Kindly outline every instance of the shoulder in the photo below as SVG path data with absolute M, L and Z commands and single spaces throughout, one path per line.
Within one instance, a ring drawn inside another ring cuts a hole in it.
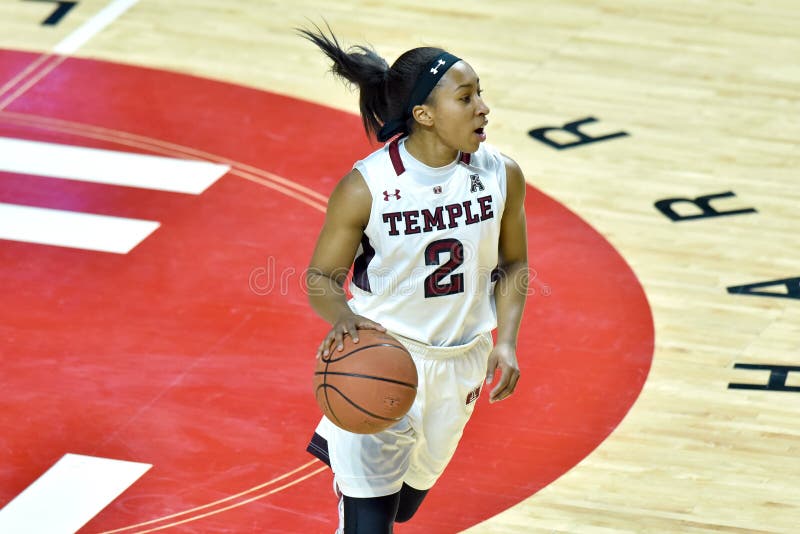
M 479 149 L 471 157 L 470 165 L 496 172 L 501 176 L 505 175 L 506 181 L 506 188 L 508 195 L 524 195 L 525 191 L 525 180 L 523 172 L 517 162 L 510 157 L 502 153 L 495 147 L 487 143 L 482 143 Z
M 332 197 L 338 193 L 339 195 L 350 196 L 355 200 L 363 199 L 364 196 L 370 198 L 370 192 L 363 175 L 358 169 L 354 168 L 340 179 L 335 188 Z
M 505 169 L 508 193 L 508 197 L 513 198 L 519 198 L 524 197 L 526 183 L 524 175 L 522 170 L 516 161 L 504 154 L 500 154 Z
M 326 218 L 334 218 L 343 220 L 366 227 L 368 221 L 372 203 L 372 196 L 363 176 L 357 169 L 353 169 L 338 182 L 328 201 Z
M 360 170 L 364 179 L 367 180 L 371 177 L 365 174 L 372 172 L 377 172 L 390 160 L 389 149 L 389 145 L 388 143 L 383 146 L 378 148 L 354 164 L 354 168 Z
M 502 160 L 503 156 L 495 147 L 487 143 L 482 143 L 477 151 L 471 154 L 469 164 L 472 166 L 489 170 L 499 170 L 503 164 Z

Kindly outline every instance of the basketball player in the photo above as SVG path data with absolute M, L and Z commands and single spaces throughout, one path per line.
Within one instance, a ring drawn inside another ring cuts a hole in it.
M 403 420 L 381 433 L 366 435 L 349 433 L 323 418 L 307 450 L 331 466 L 340 503 L 339 534 L 391 534 L 394 522 L 409 521 L 452 457 L 484 382 L 490 385 L 497 370 L 501 376 L 489 395 L 492 403 L 511 396 L 519 379 L 516 345 L 527 289 L 527 252 L 523 173 L 515 162 L 485 143 L 489 109 L 482 98 L 479 77 L 468 63 L 438 48 L 418 47 L 402 54 L 391 67 L 370 48 L 359 46 L 344 51 L 332 31 L 329 37 L 317 27 L 316 31 L 298 30 L 333 60 L 332 72 L 359 87 L 361 113 L 366 131 L 387 144 L 355 164 L 353 170 L 341 179 L 330 197 L 326 218 L 309 266 L 307 280 L 312 308 L 333 326 L 318 348 L 317 358 L 343 348 L 343 335 L 358 341 L 358 329 L 387 330 L 407 347 L 417 365 L 419 384 L 415 403 Z M 349 287 L 353 299 L 346 300 L 343 284 L 351 265 L 354 273 Z M 493 346 L 491 332 L 497 327 L 497 343 Z

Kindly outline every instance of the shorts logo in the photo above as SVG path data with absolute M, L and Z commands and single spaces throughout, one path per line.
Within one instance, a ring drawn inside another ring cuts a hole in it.
M 470 174 L 470 180 L 471 182 L 470 187 L 470 191 L 474 193 L 474 192 L 479 191 L 484 191 L 484 187 L 480 179 L 478 174 Z
M 465 405 L 468 405 L 477 400 L 480 394 L 482 388 L 482 384 L 481 384 L 467 394 Z
M 389 201 L 389 197 L 392 196 L 396 198 L 394 199 L 399 199 L 401 198 L 399 189 L 395 189 L 395 193 L 389 193 L 386 189 L 383 193 L 384 199 L 385 201 Z

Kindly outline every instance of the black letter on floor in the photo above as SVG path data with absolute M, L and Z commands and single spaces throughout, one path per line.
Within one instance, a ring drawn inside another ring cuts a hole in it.
M 734 368 L 740 369 L 763 370 L 769 370 L 770 374 L 768 384 L 764 385 L 746 384 L 729 384 L 728 389 L 738 389 L 761 390 L 779 391 L 800 392 L 800 387 L 796 386 L 787 386 L 786 383 L 787 376 L 789 372 L 796 372 L 800 371 L 800 367 L 794 366 L 768 365 L 744 364 L 735 363 Z
M 563 127 L 546 127 L 534 129 L 529 131 L 529 135 L 534 138 L 558 150 L 566 149 L 595 142 L 607 140 L 618 137 L 630 135 L 625 132 L 619 132 L 598 137 L 591 137 L 579 131 L 580 126 L 587 123 L 596 122 L 595 117 L 587 117 L 587 118 L 568 123 Z M 562 144 L 547 138 L 545 134 L 550 131 L 556 130 L 561 130 L 566 131 L 578 137 L 577 141 Z
M 58 5 L 51 15 L 40 24 L 44 25 L 57 25 L 61 20 L 78 2 L 72 1 L 41 0 L 26 0 L 29 1 L 48 1 L 57 3 Z
M 761 296 L 785 298 L 796 299 L 800 300 L 800 277 L 787 278 L 738 286 L 732 286 L 727 288 L 728 293 L 733 294 L 740 294 Z M 753 291 L 756 289 L 768 287 L 781 286 L 785 287 L 786 292 L 782 293 L 767 291 Z
M 698 197 L 696 199 L 682 198 L 671 198 L 659 200 L 654 203 L 655 207 L 674 222 L 678 222 L 688 220 L 751 213 L 757 213 L 756 209 L 750 208 L 727 211 L 718 211 L 710 205 L 710 201 L 715 198 L 732 197 L 736 195 L 731 191 Z M 678 202 L 684 202 L 694 205 L 702 210 L 701 214 L 687 215 L 681 215 L 672 209 L 672 205 Z

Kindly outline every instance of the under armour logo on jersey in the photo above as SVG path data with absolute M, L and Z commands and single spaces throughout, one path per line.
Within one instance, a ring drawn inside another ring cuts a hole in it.
M 434 186 L 433 189 L 433 193 L 436 194 L 441 194 L 442 192 L 442 187 L 440 186 Z
M 439 59 L 437 62 L 437 66 L 433 68 L 430 69 L 430 72 L 435 75 L 439 74 L 438 73 L 438 68 L 446 64 L 447 63 L 443 60 Z
M 386 189 L 383 193 L 385 201 L 389 201 L 390 196 L 392 196 L 396 199 L 400 199 L 401 198 L 399 189 L 395 189 L 395 193 L 389 193 Z
M 480 394 L 482 386 L 482 384 L 481 384 L 473 390 L 469 392 L 466 398 L 466 402 L 465 405 L 468 405 L 477 400 Z
M 470 187 L 470 192 L 483 191 L 484 187 L 482 183 L 478 174 L 470 174 L 470 178 L 471 182 Z

